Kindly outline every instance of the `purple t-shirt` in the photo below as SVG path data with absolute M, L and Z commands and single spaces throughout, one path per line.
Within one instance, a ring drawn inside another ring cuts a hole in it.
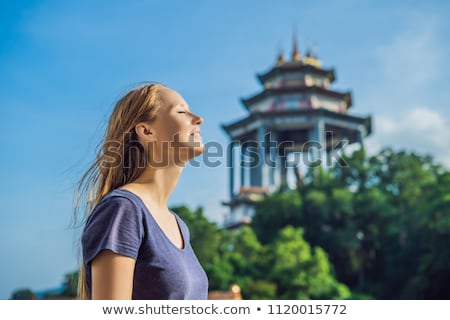
M 208 287 L 207 275 L 201 266 L 190 244 L 188 227 L 180 217 L 174 213 L 183 237 L 184 243 L 184 249 L 178 248 L 169 240 L 139 197 L 130 191 L 120 189 L 116 189 L 107 194 L 96 207 L 88 218 L 82 234 L 82 251 L 86 278 L 89 296 L 91 295 L 91 262 L 99 254 L 101 250 L 108 249 L 116 253 L 130 257 L 136 260 L 134 274 L 132 299 L 150 300 L 165 299 L 183 299 L 194 300 L 207 299 Z

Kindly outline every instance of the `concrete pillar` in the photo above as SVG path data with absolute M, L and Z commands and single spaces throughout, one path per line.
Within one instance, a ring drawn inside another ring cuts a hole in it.
M 357 136 L 358 134 L 357 139 L 358 143 L 360 144 L 361 150 L 364 150 L 364 138 L 367 134 L 366 127 L 365 129 L 364 125 L 359 125 L 358 127 Z
M 262 186 L 262 168 L 261 164 L 264 160 L 262 159 L 263 153 L 263 149 L 261 145 L 260 135 L 261 127 L 259 127 L 256 132 L 252 140 L 249 144 L 249 149 L 250 147 L 249 153 L 251 161 L 250 162 L 251 166 L 250 171 L 250 186 Z
M 244 160 L 245 148 L 241 143 L 240 154 L 240 187 L 245 186 L 245 176 L 246 170 L 245 172 Z
M 229 174 L 230 178 L 229 183 L 229 187 L 230 199 L 232 199 L 234 195 L 234 142 L 231 142 L 229 146 L 228 151 L 227 163 L 229 170 Z
M 288 185 L 287 184 L 287 154 L 284 156 L 282 155 L 278 158 L 280 178 L 280 183 L 279 187 L 283 189 L 286 189 Z
M 273 191 L 279 188 L 280 182 L 279 176 L 276 174 L 279 170 L 278 151 L 278 137 L 276 131 L 271 131 L 269 136 L 270 138 L 268 142 L 269 144 L 267 147 L 270 149 L 268 150 L 269 156 L 268 162 L 269 168 L 269 185 L 272 191 Z
M 261 125 L 258 129 L 257 133 L 258 149 L 259 158 L 258 167 L 258 174 L 259 178 L 258 180 L 259 184 L 258 185 L 262 187 L 268 187 L 269 185 L 269 167 L 266 162 L 266 152 L 268 152 L 269 151 L 265 148 L 266 144 L 265 137 L 266 139 L 266 128 L 262 126 Z
M 319 117 L 314 125 L 314 126 L 310 132 L 310 139 L 308 147 L 311 156 L 310 158 L 314 162 L 320 160 L 321 166 L 326 166 L 327 162 L 326 163 L 327 158 L 326 151 L 326 141 L 325 124 L 324 120 Z

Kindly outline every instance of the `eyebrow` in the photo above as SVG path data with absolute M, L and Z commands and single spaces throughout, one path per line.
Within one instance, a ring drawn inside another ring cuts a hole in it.
M 182 103 L 181 104 L 177 104 L 173 106 L 176 107 L 181 107 L 179 106 L 186 108 L 189 112 L 190 110 L 190 108 L 186 105 Z

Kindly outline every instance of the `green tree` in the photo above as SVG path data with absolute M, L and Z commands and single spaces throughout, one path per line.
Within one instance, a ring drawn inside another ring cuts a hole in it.
M 36 298 L 35 294 L 31 290 L 27 288 L 22 288 L 24 289 L 19 289 L 13 292 L 10 299 L 13 300 L 29 300 L 36 299 Z
M 300 212 L 302 205 L 302 199 L 300 193 L 293 189 L 293 191 L 279 192 L 267 197 L 261 201 L 256 203 L 255 208 L 255 214 L 252 220 L 252 226 L 259 240 L 264 244 L 272 242 L 280 229 L 287 225 L 300 225 Z
M 350 168 L 335 168 L 336 175 L 344 185 L 355 191 L 354 204 L 354 221 L 355 231 L 360 232 L 359 253 L 354 255 L 355 259 L 348 260 L 357 262 L 358 270 L 362 271 L 365 290 L 376 297 L 389 299 L 402 297 L 419 298 L 434 296 L 431 292 L 438 292 L 441 297 L 446 288 L 436 289 L 436 279 L 444 280 L 448 270 L 444 266 L 448 259 L 449 250 L 439 246 L 448 236 L 449 228 L 444 224 L 440 232 L 430 227 L 433 220 L 443 222 L 440 217 L 446 215 L 442 213 L 435 216 L 437 205 L 450 189 L 448 170 L 435 163 L 431 157 L 386 148 L 370 158 L 363 157 L 361 153 L 355 153 L 347 158 Z M 357 285 L 361 286 L 361 274 L 359 274 Z M 336 263 L 337 270 L 342 270 L 341 265 Z M 439 263 L 431 263 L 432 260 Z
M 449 250 L 441 245 L 448 243 L 449 229 L 447 222 L 449 213 L 445 210 L 450 187 L 450 171 L 435 162 L 431 157 L 387 148 L 368 158 L 363 149 L 343 157 L 347 166 L 337 166 L 328 171 L 319 167 L 311 168 L 306 174 L 300 189 L 269 196 L 256 206 L 254 224 L 255 231 L 262 243 L 268 244 L 273 242 L 278 231 L 288 225 L 304 228 L 304 239 L 313 247 L 318 246 L 326 251 L 335 269 L 337 279 L 347 284 L 362 295 L 385 299 L 393 299 L 403 297 L 445 297 L 450 290 L 435 283 L 446 283 Z
M 65 275 L 63 284 L 64 288 L 62 295 L 66 297 L 76 298 L 77 297 L 78 279 L 79 275 L 79 271 L 76 271 Z
M 415 275 L 409 280 L 402 292 L 402 297 L 408 299 L 450 299 L 450 291 L 448 285 L 450 278 L 449 268 L 450 264 L 450 252 L 448 245 L 450 242 L 450 194 L 447 194 L 431 204 L 430 217 L 427 221 L 426 226 L 428 241 L 424 242 L 422 248 L 423 253 L 421 254 L 419 263 L 415 271 Z
M 332 267 L 325 252 L 319 247 L 312 248 L 303 238 L 303 229 L 289 226 L 281 230 L 273 244 L 271 246 L 271 250 L 274 256 L 274 264 L 270 274 L 270 279 L 277 283 L 278 289 L 277 295 L 281 299 L 345 299 L 351 296 L 350 290 L 343 284 L 338 282 L 334 277 Z
M 233 277 L 232 281 L 241 287 L 243 297 L 247 299 L 253 299 L 260 298 L 271 299 L 274 291 L 275 284 L 266 281 L 267 271 L 271 262 L 270 257 L 267 253 L 267 248 L 259 242 L 253 229 L 247 226 L 244 226 L 238 230 L 230 231 L 226 240 L 227 248 L 223 256 L 232 267 Z M 269 289 L 269 291 L 264 293 L 262 288 Z

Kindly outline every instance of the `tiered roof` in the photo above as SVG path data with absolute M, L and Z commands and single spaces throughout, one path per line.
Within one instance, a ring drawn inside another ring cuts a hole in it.
M 345 114 L 352 104 L 350 92 L 341 92 L 330 89 L 330 84 L 334 82 L 336 78 L 334 69 L 324 68 L 320 60 L 308 50 L 304 58 L 298 49 L 296 38 L 294 38 L 291 60 L 287 61 L 281 51 L 277 58 L 276 64 L 268 71 L 257 75 L 258 80 L 262 84 L 264 88 L 261 92 L 247 98 L 242 98 L 241 101 L 245 108 L 251 113 L 273 111 L 274 107 L 281 111 L 291 101 L 299 98 L 303 99 L 303 104 L 289 108 L 299 109 L 306 108 L 321 109 L 321 108 Z M 255 104 L 261 105 L 265 103 L 272 105 L 264 106 L 255 107 Z

